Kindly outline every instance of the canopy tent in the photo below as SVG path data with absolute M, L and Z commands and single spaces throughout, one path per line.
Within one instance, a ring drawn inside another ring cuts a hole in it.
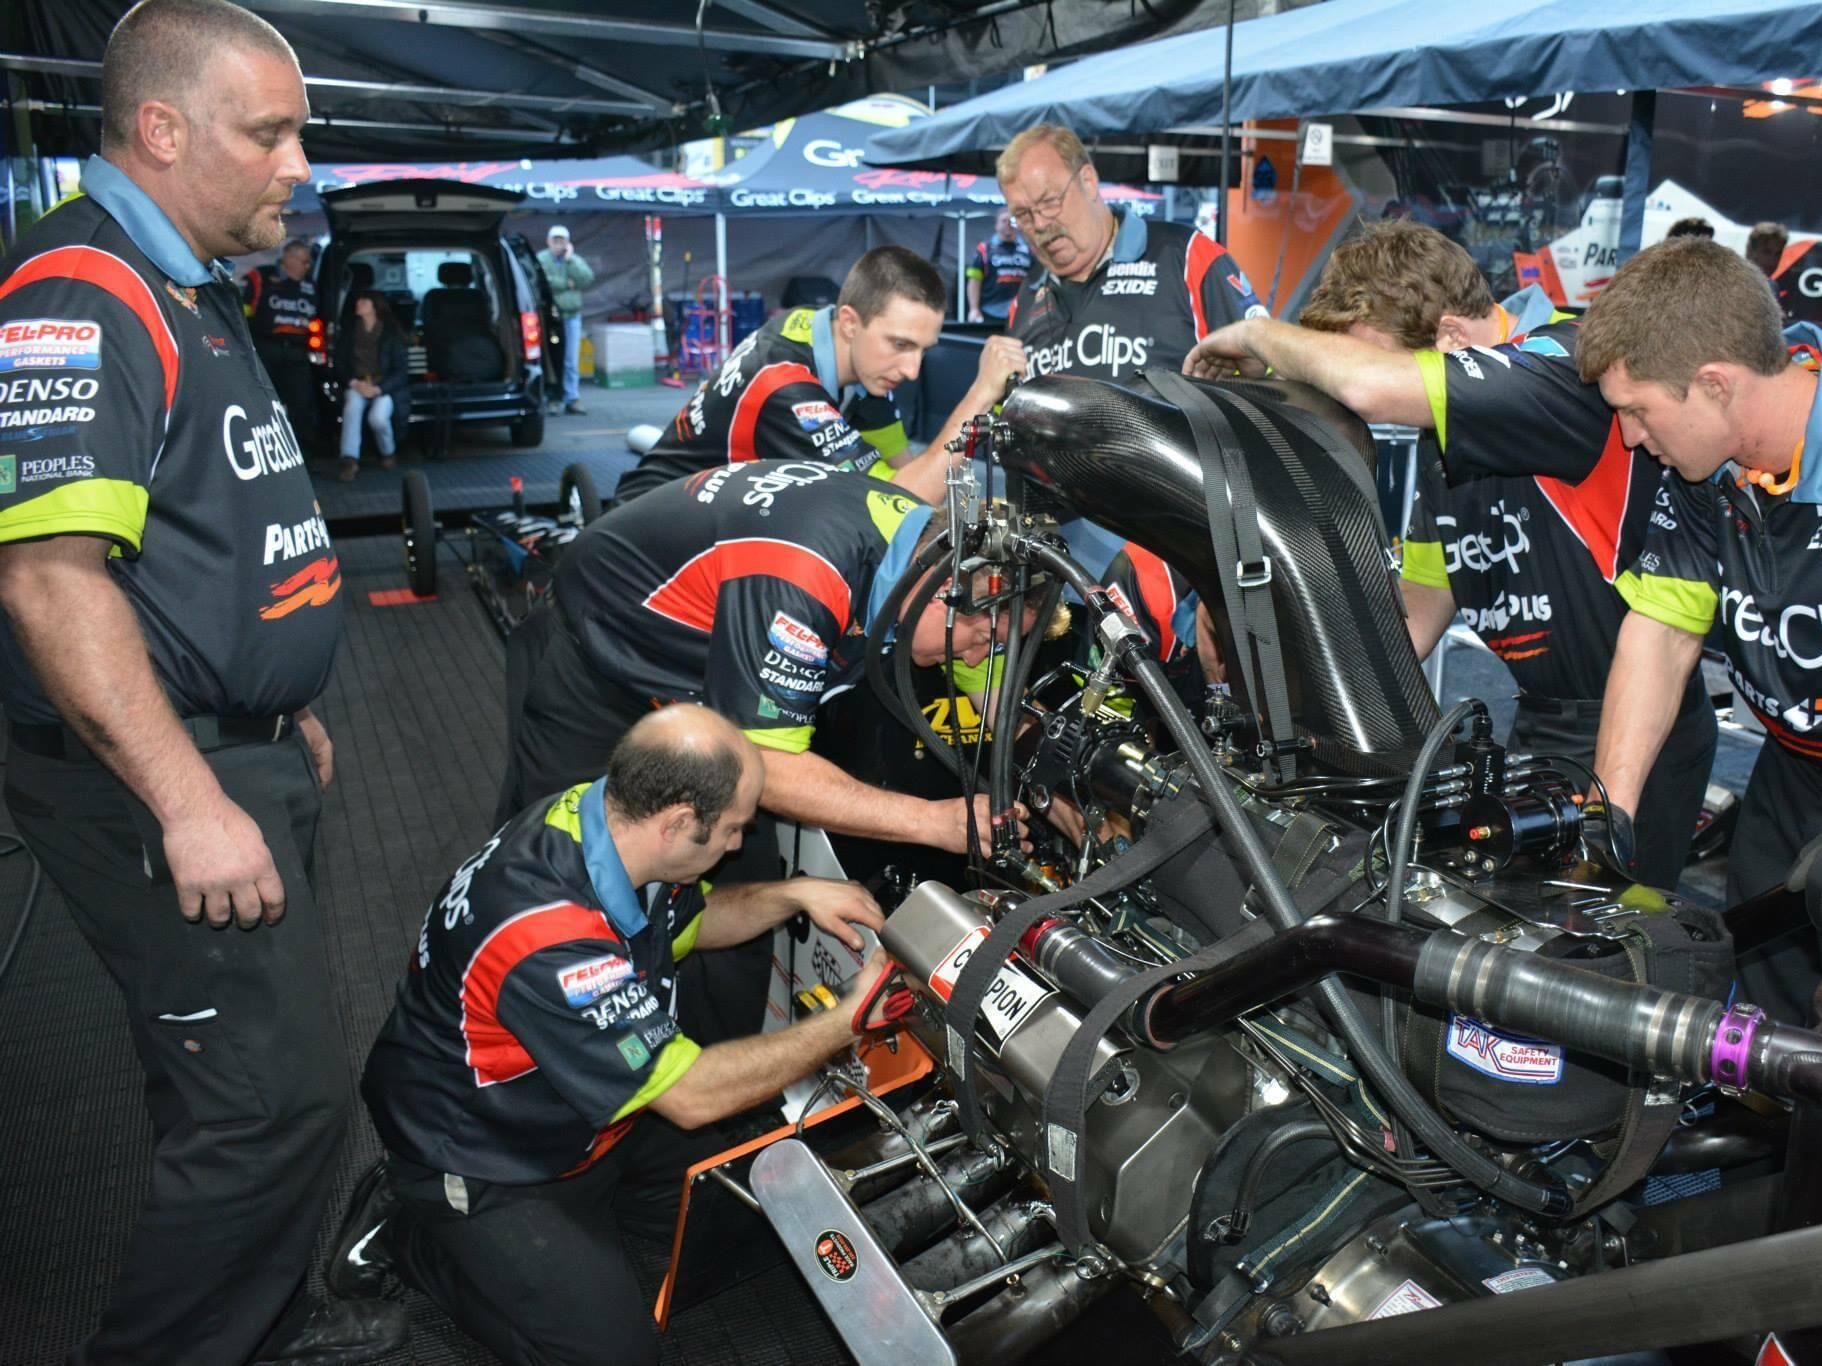
M 1234 25 L 1229 116 L 1232 121 L 1368 111 L 1393 106 L 1456 104 L 1575 90 L 1633 90 L 1745 84 L 1791 74 L 1822 46 L 1822 5 L 1811 0 L 1611 0 L 1596 6 L 1580 0 L 1485 0 L 1470 6 L 1437 6 L 1429 0 L 1330 0 Z M 1205 133 L 1223 118 L 1224 29 L 1209 29 L 1102 53 L 1022 84 L 1007 86 L 868 141 L 867 161 L 882 166 L 917 163 L 980 164 L 979 153 L 1002 146 L 1022 128 L 1043 120 L 1067 123 L 1085 138 L 1190 130 Z
M 629 210 L 667 213 L 712 213 L 724 208 L 724 197 L 714 185 L 663 170 L 636 157 L 622 156 L 595 159 L 511 160 L 441 163 L 366 162 L 313 164 L 313 180 L 295 187 L 286 212 L 311 213 L 320 211 L 322 191 L 389 180 L 422 178 L 454 180 L 515 191 L 526 196 L 525 208 L 562 214 L 601 210 Z
M 994 76 L 1021 66 L 1200 25 L 1225 9 L 1201 0 L 1154 0 L 1135 8 L 1094 0 L 908 0 L 862 5 L 850 0 L 717 0 L 706 6 L 612 0 L 245 0 L 280 30 L 297 50 L 316 116 L 307 138 L 311 154 L 326 160 L 582 155 L 663 147 L 701 135 L 711 115 L 728 127 L 750 127 L 877 90 Z M 109 33 L 131 0 L 11 0 L 0 7 L 0 66 L 13 76 L 0 99 L 31 114 L 31 138 L 42 155 L 82 155 L 96 147 L 99 61 Z

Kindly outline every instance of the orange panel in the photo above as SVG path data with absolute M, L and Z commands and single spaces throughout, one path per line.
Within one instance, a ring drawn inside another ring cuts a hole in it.
M 653 1308 L 659 1331 L 667 1329 L 674 1291 L 674 1280 L 688 1216 L 691 1192 L 697 1175 L 758 1151 L 774 1143 L 797 1135 L 796 1125 L 787 1124 L 693 1165 L 685 1173 L 669 1268 Z M 898 1034 L 896 1052 L 879 1039 L 865 1039 L 859 1046 L 859 1055 L 867 1069 L 872 1093 L 883 1096 L 928 1076 L 934 1065 L 929 1054 L 907 1032 Z M 817 1111 L 806 1120 L 804 1128 L 812 1128 L 860 1106 L 853 1096 Z

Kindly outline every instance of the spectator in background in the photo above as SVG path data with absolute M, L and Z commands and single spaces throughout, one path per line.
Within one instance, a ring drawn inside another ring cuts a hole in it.
M 553 291 L 554 300 L 562 320 L 563 336 L 562 412 L 580 415 L 586 412 L 579 400 L 579 365 L 582 330 L 582 292 L 594 283 L 594 272 L 574 249 L 568 228 L 558 223 L 549 229 L 546 248 L 538 253 L 537 259 Z
M 977 246 L 974 257 L 965 272 L 969 322 L 1006 322 L 1009 310 L 1034 262 L 1030 247 L 1016 229 L 1010 209 L 1002 208 L 996 218 L 995 235 Z
M 316 372 L 309 346 L 311 325 L 318 317 L 315 284 L 309 277 L 315 254 L 310 243 L 300 237 L 285 242 L 277 262 L 251 270 L 242 280 L 243 303 L 257 352 L 286 409 L 294 432 L 305 449 L 311 448 L 316 426 Z
M 1789 241 L 1789 233 L 1782 225 L 1771 221 L 1761 221 L 1753 227 L 1748 237 L 1744 253 L 1747 259 L 1769 278 L 1775 277 Z
M 1714 227 L 1706 218 L 1698 216 L 1690 216 L 1675 221 L 1666 234 L 1666 238 L 1693 237 L 1707 239 L 1713 239 L 1715 235 Z
M 340 329 L 335 348 L 335 373 L 344 390 L 340 445 L 340 481 L 353 482 L 358 472 L 364 422 L 372 430 L 383 470 L 395 465 L 396 433 L 404 428 L 410 406 L 407 344 L 384 296 L 376 291 L 363 291 L 354 297 L 352 323 Z

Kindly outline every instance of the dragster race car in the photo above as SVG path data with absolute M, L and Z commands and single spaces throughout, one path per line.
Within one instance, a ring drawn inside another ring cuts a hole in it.
M 1476 700 L 1438 712 L 1405 632 L 1363 424 L 1315 393 L 1281 381 L 1202 383 L 1150 371 L 1135 389 L 1057 376 L 1027 382 L 965 434 L 988 474 L 952 474 L 941 538 L 901 580 L 883 623 L 945 591 L 1010 619 L 1003 673 L 977 746 L 933 727 L 911 692 L 907 654 L 869 641 L 868 683 L 958 783 L 986 789 L 994 812 L 1068 806 L 1074 819 L 1032 827 L 1030 850 L 1006 820 L 957 884 L 868 875 L 889 915 L 880 938 L 901 972 L 894 1024 L 787 1097 L 787 1124 L 691 1170 L 659 1318 L 687 1296 L 692 1202 L 731 1201 L 774 1232 L 853 1356 L 863 1363 L 1163 1362 L 1286 1363 L 1753 1361 L 1772 1332 L 1822 1324 L 1822 1239 L 1815 1181 L 1779 1182 L 1816 1159 L 1799 1114 L 1822 1096 L 1822 1039 L 1728 997 L 1737 952 L 1789 925 L 1822 890 L 1804 877 L 1725 918 L 1628 879 L 1585 790 L 1599 782 L 1566 759 L 1506 751 Z M 1229 677 L 1192 712 L 1124 616 L 1027 498 L 1031 485 L 1170 561 L 1209 605 Z M 773 1020 L 827 1005 L 860 956 L 801 925 L 780 930 L 774 949 Z M 1067 584 L 1098 652 L 1038 677 L 1021 598 L 1039 594 L 1043 621 Z M 822 832 L 780 825 L 780 853 L 791 870 L 843 875 Z M 1658 1201 L 1666 1178 L 1698 1172 L 1711 1193 Z

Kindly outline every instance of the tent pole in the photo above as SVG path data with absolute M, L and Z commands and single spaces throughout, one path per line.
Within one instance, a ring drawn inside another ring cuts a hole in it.
M 716 274 L 719 281 L 717 305 L 717 341 L 721 357 L 726 358 L 731 342 L 731 292 L 727 276 L 727 224 L 725 212 L 716 212 L 715 219 Z
M 1216 241 L 1224 246 L 1227 242 L 1228 186 L 1230 167 L 1231 127 L 1231 76 L 1234 26 L 1237 0 L 1229 0 L 1226 30 L 1222 91 L 1223 122 L 1220 167 L 1220 190 L 1217 202 Z
M 966 214 L 958 213 L 955 217 L 957 244 L 956 250 L 957 272 L 957 295 L 956 318 L 957 322 L 965 322 L 967 318 L 967 295 L 965 275 L 967 260 L 967 250 L 965 226 L 967 219 Z
M 1632 92 L 1624 176 L 1624 198 L 1617 264 L 1622 264 L 1640 250 L 1646 199 L 1649 189 L 1657 94 L 1656 90 L 1640 90 Z

